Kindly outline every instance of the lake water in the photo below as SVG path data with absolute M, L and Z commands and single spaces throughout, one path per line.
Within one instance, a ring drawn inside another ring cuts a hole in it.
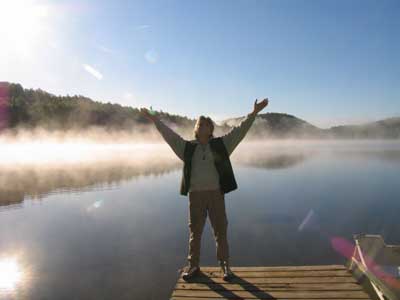
M 51 145 L 50 150 L 30 145 L 21 146 L 11 145 L 1 147 L 0 202 L 0 299 L 168 299 L 176 282 L 179 268 L 185 265 L 188 252 L 188 197 L 178 195 L 183 164 L 166 144 L 140 146 L 131 145 L 115 146 L 64 146 Z M 231 157 L 238 189 L 224 195 L 228 219 L 228 236 L 232 266 L 327 264 L 344 264 L 346 259 L 339 250 L 341 243 L 351 243 L 353 233 L 382 234 L 388 244 L 400 244 L 400 142 L 389 141 L 295 142 L 241 143 Z M 203 232 L 200 265 L 217 265 L 215 243 L 208 219 Z

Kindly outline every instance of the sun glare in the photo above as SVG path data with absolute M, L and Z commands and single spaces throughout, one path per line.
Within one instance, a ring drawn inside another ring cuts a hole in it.
M 49 14 L 49 6 L 43 4 L 33 0 L 1 0 L 0 19 L 0 30 L 1 46 L 2 50 L 5 54 L 14 55 L 18 54 L 25 57 L 30 55 L 34 48 L 41 45 L 40 44 L 46 34 L 46 19 Z
M 22 277 L 22 273 L 18 264 L 15 258 L 5 258 L 0 260 L 0 290 L 13 290 L 20 281 L 21 281 Z

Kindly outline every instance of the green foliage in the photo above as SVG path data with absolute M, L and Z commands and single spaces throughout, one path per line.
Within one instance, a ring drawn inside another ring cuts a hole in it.
M 119 104 L 105 103 L 94 101 L 86 97 L 79 95 L 69 96 L 56 96 L 39 89 L 25 89 L 19 84 L 10 83 L 9 88 L 10 99 L 9 104 L 9 127 L 13 128 L 18 127 L 28 128 L 41 127 L 49 129 L 80 129 L 92 126 L 100 126 L 109 129 L 132 129 L 132 127 L 143 124 L 150 124 L 148 120 L 142 115 L 138 108 L 123 106 Z M 184 122 L 188 119 L 184 117 L 171 116 L 161 111 L 157 113 L 164 119 L 169 119 L 174 122 Z
M 106 103 L 95 101 L 81 95 L 68 96 L 56 96 L 39 89 L 25 89 L 19 84 L 9 84 L 9 93 L 10 97 L 8 105 L 9 115 L 9 128 L 28 128 L 41 127 L 49 129 L 82 129 L 94 126 L 100 126 L 106 129 L 129 130 L 141 125 L 150 124 L 148 120 L 143 116 L 138 108 L 129 107 L 118 104 Z M 392 118 L 376 122 L 359 125 L 336 126 L 329 129 L 321 129 L 307 122 L 292 115 L 279 113 L 268 112 L 263 114 L 258 114 L 257 118 L 262 121 L 258 133 L 259 137 L 265 133 L 277 137 L 311 137 L 360 138 L 400 138 L 400 118 Z M 169 114 L 161 110 L 156 112 L 159 118 L 175 125 L 179 130 L 184 129 L 191 135 L 196 120 L 174 114 Z

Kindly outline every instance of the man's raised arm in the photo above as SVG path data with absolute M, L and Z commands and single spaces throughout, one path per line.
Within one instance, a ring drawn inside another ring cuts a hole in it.
M 183 161 L 184 159 L 184 152 L 186 141 L 180 135 L 175 132 L 160 120 L 157 116 L 152 113 L 146 108 L 141 108 L 140 110 L 143 115 L 149 120 L 153 122 L 160 133 L 164 139 L 169 145 L 178 157 Z
M 229 156 L 237 146 L 242 140 L 245 136 L 253 123 L 255 119 L 256 113 L 252 113 L 248 114 L 244 120 L 237 126 L 234 127 L 231 131 L 226 134 L 222 136 L 223 141 L 228 152 Z
M 156 127 L 163 137 L 166 142 L 167 142 L 178 157 L 183 161 L 184 159 L 184 152 L 186 140 L 183 139 L 180 135 L 175 132 L 160 120 L 161 119 L 155 118 L 154 123 Z
M 245 136 L 253 123 L 258 112 L 268 105 L 269 100 L 266 98 L 261 101 L 262 102 L 257 103 L 257 98 L 254 103 L 254 108 L 252 112 L 248 114 L 244 120 L 237 126 L 236 126 L 228 133 L 222 137 L 224 143 L 229 155 L 230 155 L 240 142 Z

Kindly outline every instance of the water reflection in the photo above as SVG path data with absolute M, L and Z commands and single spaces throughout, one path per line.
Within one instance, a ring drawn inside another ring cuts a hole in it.
M 59 162 L 57 154 L 52 160 L 49 153 L 45 156 L 41 155 L 37 161 L 32 157 L 25 158 L 25 163 L 21 164 L 19 160 L 14 164 L 7 160 L 1 162 L 0 183 L 0 206 L 10 208 L 21 208 L 20 204 L 27 198 L 40 199 L 52 193 L 77 192 L 113 188 L 117 187 L 122 182 L 145 176 L 161 176 L 182 169 L 183 163 L 175 157 L 171 150 L 158 145 L 141 148 L 134 146 L 122 149 L 116 147 L 116 149 L 111 148 L 93 153 L 82 153 L 81 159 L 75 150 L 70 156 Z M 312 156 L 316 151 L 302 150 L 294 152 L 287 150 L 276 154 L 276 149 L 263 148 L 249 149 L 252 144 L 244 146 L 232 155 L 232 162 L 237 165 L 267 169 L 282 169 L 294 167 Z M 6 152 L 13 152 L 9 147 Z M 16 158 L 21 157 L 21 152 Z M 65 156 L 69 152 L 63 152 Z
M 268 169 L 284 169 L 294 167 L 299 164 L 312 157 L 312 153 L 276 153 L 272 152 L 267 152 L 247 157 L 241 158 L 238 162 L 240 165 L 253 167 L 257 168 Z
M 8 209 L 14 206 L 3 200 L 5 210 L 0 212 L 0 254 L 0 258 L 14 257 L 17 249 L 25 249 L 24 255 L 16 255 L 17 261 L 5 264 L 4 268 L 17 275 L 5 277 L 11 280 L 2 284 L 10 290 L 26 295 L 25 299 L 70 299 L 78 296 L 83 299 L 167 299 L 176 281 L 178 269 L 185 264 L 189 234 L 187 197 L 178 195 L 182 164 L 167 147 L 161 150 L 150 147 L 144 151 L 114 151 L 112 156 L 94 154 L 79 162 L 14 165 L 10 163 L 2 165 L 0 176 L 2 198 L 15 192 L 20 209 Z M 242 144 L 232 156 L 239 189 L 225 197 L 229 222 L 228 233 L 234 266 L 265 265 L 339 264 L 345 261 L 344 241 L 351 241 L 353 234 L 363 232 L 382 235 L 389 244 L 400 244 L 400 224 L 398 220 L 400 186 L 398 182 L 400 172 L 398 154 L 400 147 L 357 144 L 329 145 L 322 143 L 280 145 L 272 144 L 266 145 Z M 201 265 L 216 265 L 215 245 L 210 224 L 206 223 L 202 242 Z M 0 300 L 6 293 L 0 289 Z
M 52 193 L 75 192 L 114 188 L 125 181 L 144 176 L 162 176 L 181 167 L 181 163 L 162 147 L 156 146 L 143 149 L 135 147 L 121 149 L 115 148 L 110 148 L 106 151 L 90 152 L 90 158 L 83 153 L 81 159 L 73 153 L 74 160 L 58 162 L 56 157 L 44 163 L 43 156 L 38 162 L 31 157 L 26 163 L 20 164 L 16 160 L 14 164 L 9 160 L 1 161 L 0 184 L 0 206 L 10 206 L 10 208 L 20 208 L 20 204 L 25 198 L 40 199 Z
M 117 188 L 122 182 L 145 176 L 161 176 L 182 169 L 183 163 L 175 157 L 169 148 L 155 144 L 142 147 L 135 145 L 121 148 L 117 146 L 99 150 L 89 149 L 90 153 L 82 153 L 81 157 L 73 150 L 71 155 L 60 162 L 56 154 L 52 159 L 50 154 L 40 156 L 37 162 L 34 157 L 25 158 L 26 162 L 22 164 L 17 160 L 13 162 L 8 159 L 0 161 L 0 202 L 1 210 L 20 208 L 25 198 L 40 199 L 52 193 L 77 192 L 104 189 Z M 231 157 L 233 165 L 272 170 L 292 168 L 308 160 L 316 158 L 321 155 L 330 155 L 349 160 L 380 160 L 392 163 L 400 163 L 400 151 L 396 143 L 390 142 L 384 145 L 374 142 L 366 145 L 362 142 L 334 143 L 322 142 L 307 143 L 301 142 L 289 146 L 281 143 L 253 143 L 242 144 Z M 12 153 L 12 149 L 8 147 L 6 152 Z M 22 154 L 17 155 L 18 160 Z

